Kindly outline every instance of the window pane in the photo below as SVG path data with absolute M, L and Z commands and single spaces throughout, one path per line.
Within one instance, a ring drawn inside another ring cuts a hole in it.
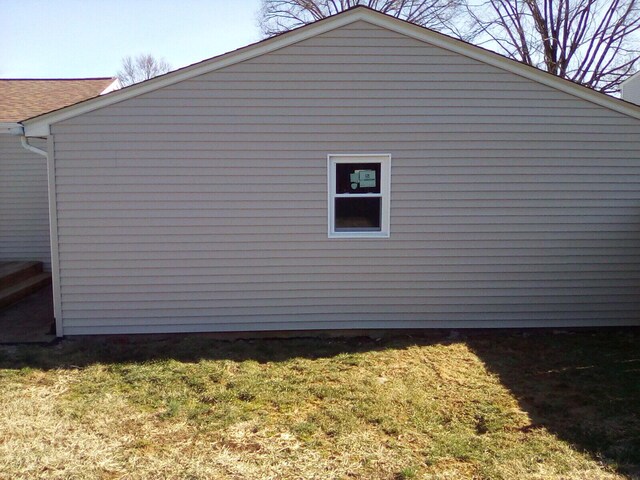
M 381 231 L 381 204 L 382 200 L 380 197 L 368 198 L 359 197 L 353 198 L 343 198 L 335 198 L 335 231 Z
M 361 193 L 380 193 L 381 175 L 381 163 L 336 163 L 336 194 Z

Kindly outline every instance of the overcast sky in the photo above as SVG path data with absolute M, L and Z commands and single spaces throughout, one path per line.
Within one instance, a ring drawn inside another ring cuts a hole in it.
M 6 0 L 0 1 L 0 78 L 53 78 L 111 76 L 117 74 L 123 56 L 150 53 L 159 58 L 164 57 L 175 69 L 249 44 L 262 39 L 257 22 L 260 0 Z

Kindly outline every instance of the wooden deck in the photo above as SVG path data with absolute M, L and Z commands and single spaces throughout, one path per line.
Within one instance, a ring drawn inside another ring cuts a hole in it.
M 15 343 L 33 343 L 50 342 L 55 339 L 51 279 L 50 273 L 42 272 L 42 262 L 0 262 L 0 344 Z

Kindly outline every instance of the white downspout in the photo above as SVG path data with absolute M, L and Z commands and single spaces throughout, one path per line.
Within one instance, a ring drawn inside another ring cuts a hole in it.
M 21 135 L 21 143 L 24 148 L 34 153 L 47 157 L 47 152 L 31 145 L 28 143 L 28 139 L 25 135 Z
M 52 169 L 53 153 L 53 144 L 51 136 L 47 138 L 47 151 L 40 149 L 28 143 L 28 139 L 24 134 L 24 129 L 21 133 L 21 144 L 25 149 L 34 153 L 45 157 L 47 165 L 48 190 L 49 208 L 49 219 L 51 250 L 52 285 L 54 309 L 54 314 L 56 325 L 56 334 L 59 338 L 63 336 L 63 328 L 60 291 L 60 278 L 59 253 L 57 227 L 57 208 L 55 198 L 55 183 Z

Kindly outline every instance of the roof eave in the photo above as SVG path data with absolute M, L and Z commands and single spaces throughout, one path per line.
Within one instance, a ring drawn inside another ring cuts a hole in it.
M 499 68 L 637 119 L 640 119 L 640 106 L 609 96 L 535 68 L 504 57 L 494 52 L 472 45 L 425 28 L 375 11 L 365 7 L 357 7 L 339 14 L 288 32 L 175 71 L 120 90 L 26 120 L 22 122 L 27 136 L 43 136 L 51 134 L 49 125 L 134 97 L 274 51 L 362 19 L 376 25 Z
M 0 122 L 0 135 L 23 135 L 24 133 L 23 127 L 20 123 L 14 122 Z
M 128 87 L 51 112 L 22 121 L 27 136 L 38 136 L 50 134 L 49 125 L 131 98 L 204 74 L 274 51 L 359 20 L 368 18 L 371 13 L 368 9 L 356 8 L 338 15 L 304 26 L 290 32 L 263 40 L 259 42 L 183 68 Z

